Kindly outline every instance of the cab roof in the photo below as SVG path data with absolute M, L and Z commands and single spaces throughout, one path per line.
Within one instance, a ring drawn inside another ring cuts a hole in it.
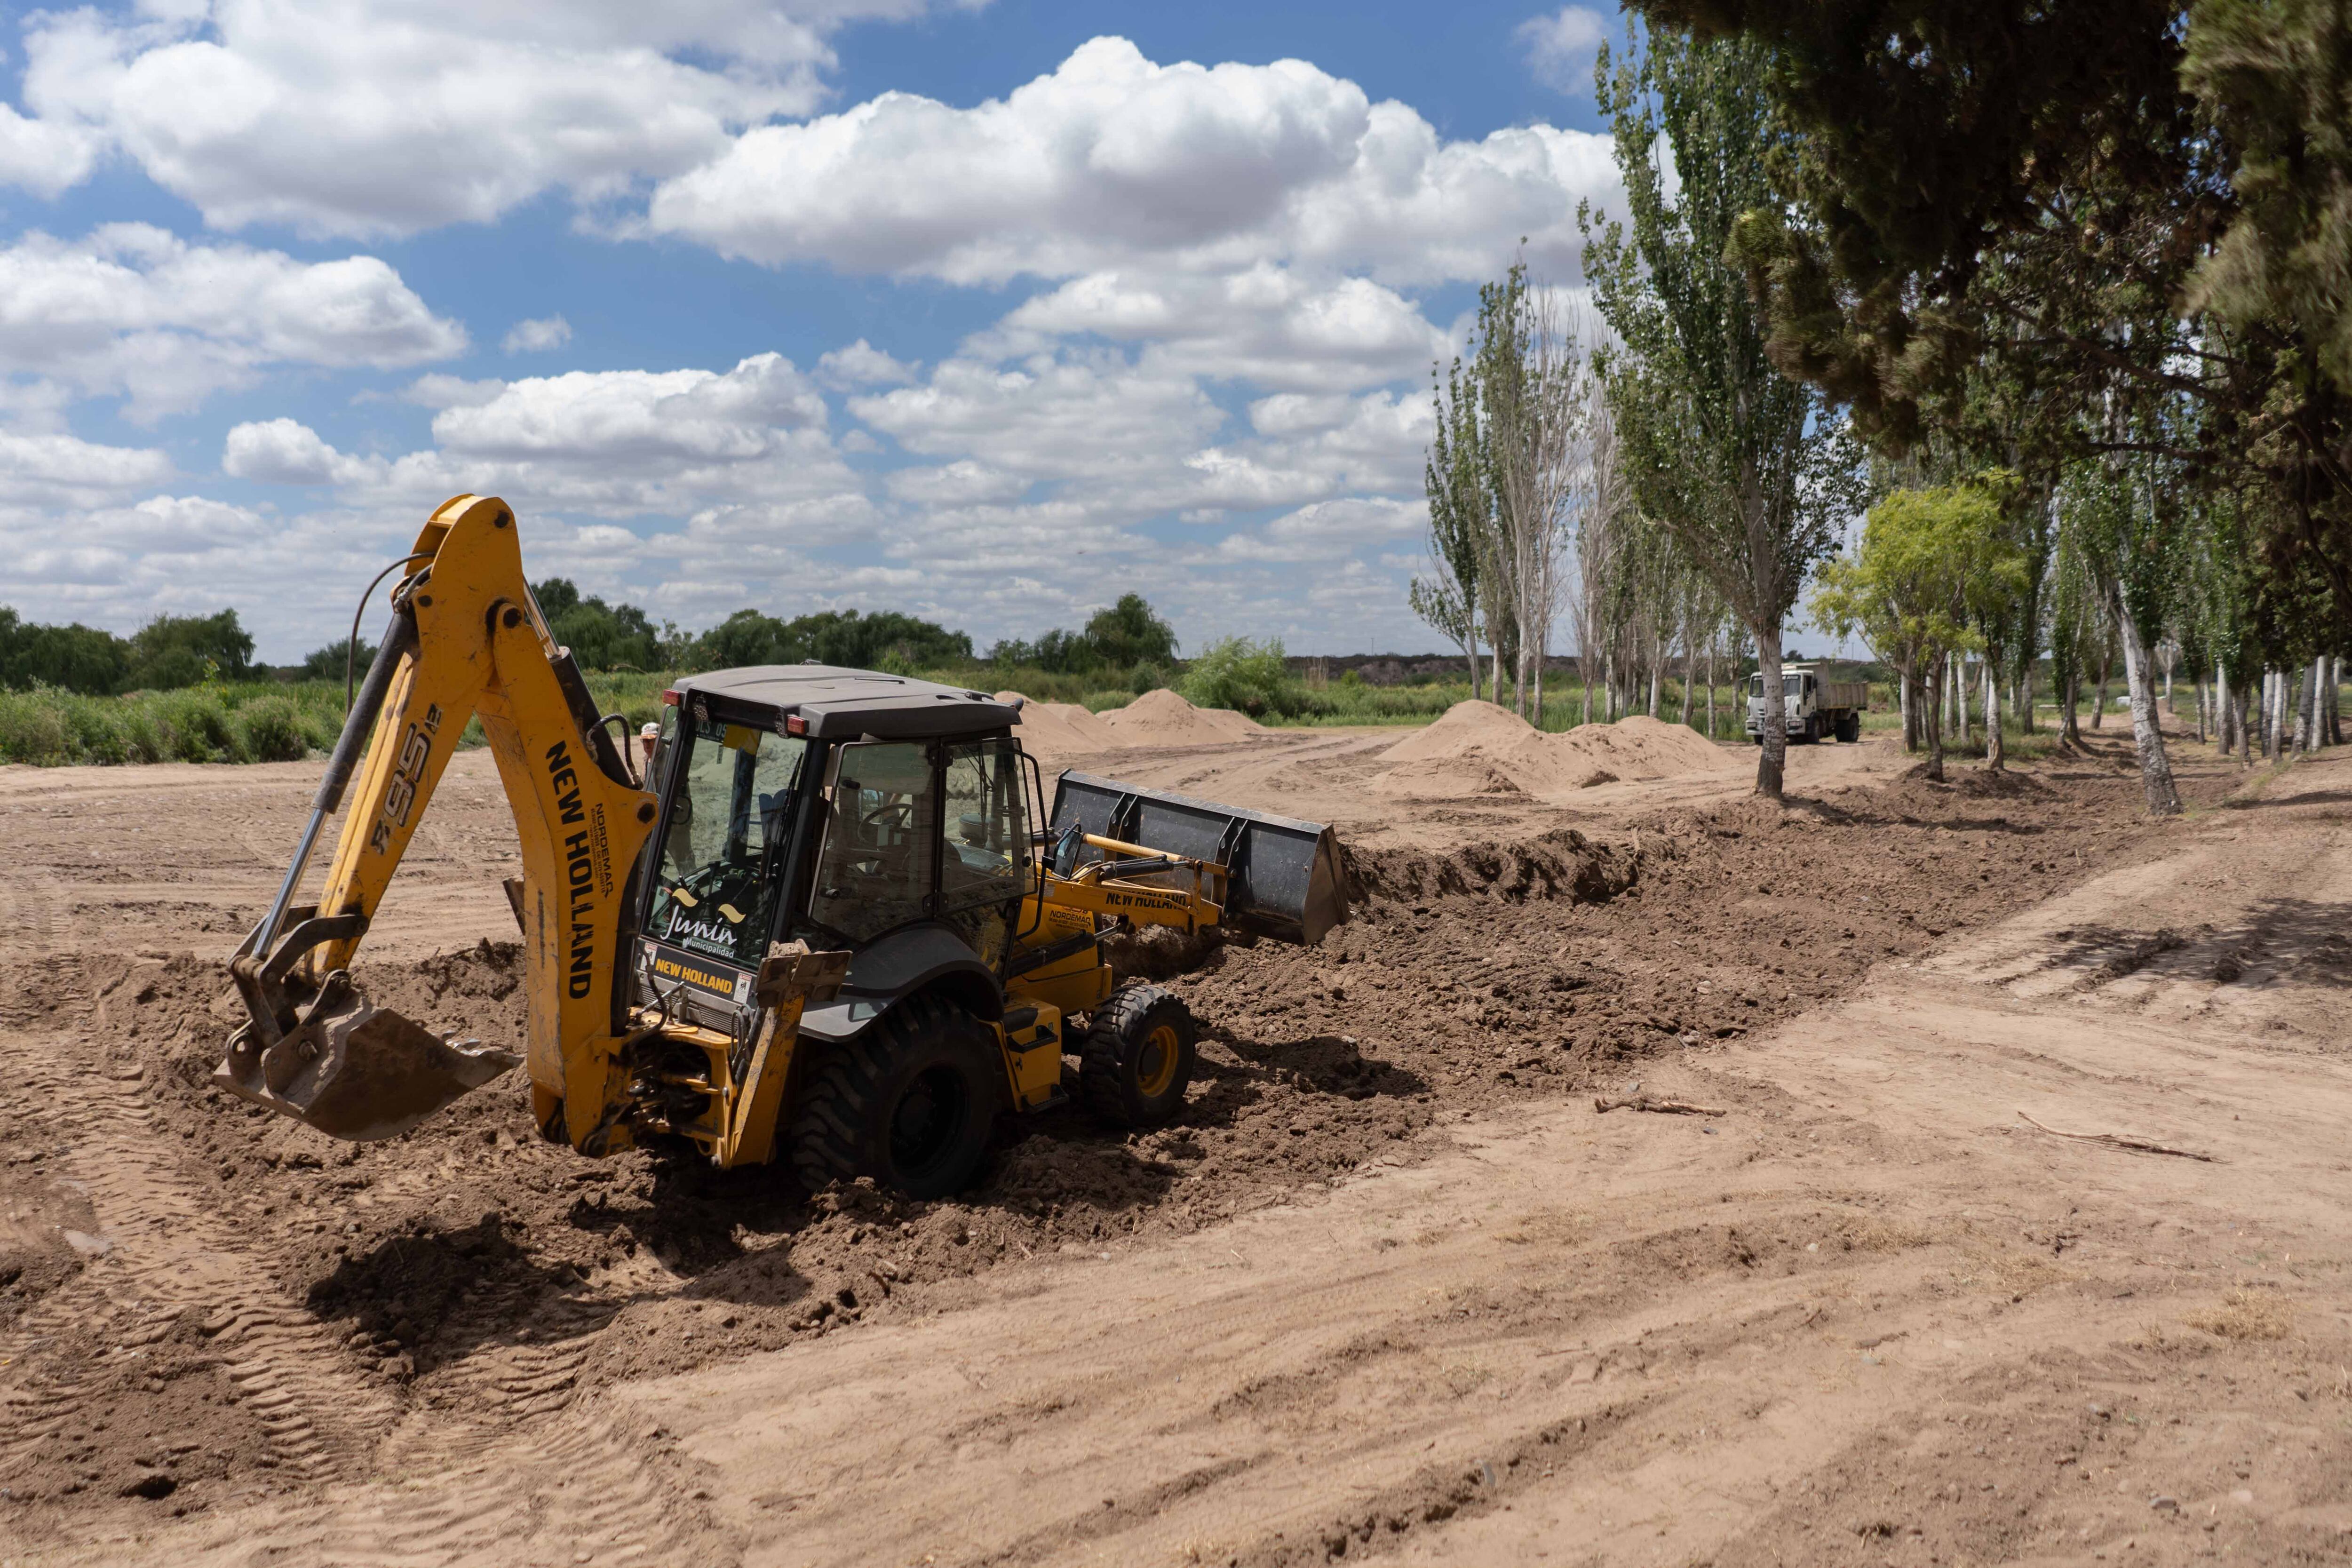
M 887 740 L 912 740 L 1001 733 L 1019 721 L 1016 707 L 981 692 L 880 672 L 811 664 L 744 667 L 683 677 L 672 688 L 681 706 L 691 711 L 698 697 L 734 719 L 751 718 L 772 727 L 794 715 L 804 721 L 803 733 L 814 739 L 853 740 L 866 734 Z

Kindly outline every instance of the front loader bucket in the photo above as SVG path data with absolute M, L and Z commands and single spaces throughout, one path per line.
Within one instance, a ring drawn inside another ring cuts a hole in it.
M 518 1054 L 470 1041 L 445 1040 L 396 1013 L 375 1007 L 360 995 L 344 971 L 331 973 L 316 999 L 300 1013 L 296 1027 L 270 1045 L 262 1046 L 250 1024 L 231 1039 L 227 1058 L 212 1075 L 215 1085 L 336 1138 L 361 1142 L 396 1137 L 470 1090 L 520 1064 Z
M 1313 945 L 1347 917 L 1347 895 L 1335 837 L 1328 826 L 1260 813 L 1072 771 L 1061 774 L 1051 821 L 1056 836 L 1070 828 L 1150 849 L 1223 865 L 1229 871 L 1223 918 L 1226 925 L 1287 942 Z M 1101 857 L 1089 847 L 1079 863 Z

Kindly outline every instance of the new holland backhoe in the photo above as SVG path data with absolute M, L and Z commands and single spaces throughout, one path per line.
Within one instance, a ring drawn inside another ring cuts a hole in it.
M 1014 738 L 1019 704 L 898 676 L 813 665 L 743 668 L 684 678 L 667 692 L 658 743 L 640 763 L 550 630 L 527 585 L 511 509 L 468 494 L 438 508 L 401 567 L 390 623 L 331 758 L 283 885 L 229 965 L 249 1018 L 232 1038 L 215 1080 L 237 1095 L 345 1140 L 393 1138 L 516 1065 L 527 1065 L 540 1131 L 592 1156 L 680 1139 L 724 1168 L 789 1158 L 810 1185 L 864 1177 L 917 1197 L 944 1194 L 972 1179 L 999 1114 L 1038 1111 L 1076 1096 L 1114 1126 L 1158 1125 L 1180 1112 L 1194 1063 L 1194 1026 L 1180 998 L 1159 986 L 1115 983 L 1103 942 L 1126 926 L 1160 925 L 1313 943 L 1348 915 L 1339 858 L 1328 828 L 1068 773 L 1047 810 L 1041 768 Z M 516 821 L 524 874 L 507 887 L 521 930 L 528 1022 L 523 1053 L 436 1034 L 363 999 L 348 970 L 471 718 L 478 718 Z M 316 903 L 296 904 L 308 863 L 357 778 Z

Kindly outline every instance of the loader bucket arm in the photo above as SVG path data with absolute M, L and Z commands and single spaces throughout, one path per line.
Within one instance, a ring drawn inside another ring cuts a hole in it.
M 1282 942 L 1312 945 L 1348 917 L 1347 884 L 1335 837 L 1330 827 L 1073 771 L 1061 774 L 1050 821 L 1055 836 L 1075 829 L 1092 841 L 1079 851 L 1076 865 L 1130 853 L 1171 855 L 1219 868 L 1223 884 L 1216 923 Z
M 383 642 L 322 778 L 308 826 L 276 901 L 232 960 L 231 972 L 248 1015 L 214 1078 L 221 1087 L 339 1138 L 366 1140 L 394 1136 L 517 1063 L 512 1052 L 441 1038 L 360 996 L 347 971 L 470 719 L 480 719 L 515 821 L 525 870 L 522 894 L 530 1070 L 535 1119 L 550 1133 L 603 1152 L 627 1143 L 612 1110 L 625 1100 L 626 1073 L 619 1059 L 620 984 L 631 873 L 656 818 L 655 796 L 637 788 L 565 652 L 554 646 L 526 585 L 512 510 L 499 500 L 462 495 L 439 507 L 420 534 Z M 317 905 L 292 904 L 319 834 L 355 782 Z

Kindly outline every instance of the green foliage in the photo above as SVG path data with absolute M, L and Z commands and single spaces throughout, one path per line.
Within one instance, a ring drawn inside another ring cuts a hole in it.
M 0 762 L 44 765 L 143 763 L 159 762 L 236 763 L 298 759 L 309 752 L 331 748 L 341 727 L 343 688 L 339 675 L 336 680 L 289 684 L 257 681 L 110 696 L 88 696 L 49 688 L 0 693 Z
M 1596 70 L 1601 110 L 1612 121 L 1632 226 L 1579 208 L 1588 237 L 1586 265 L 1598 309 L 1622 343 L 1600 356 L 1628 473 L 1642 511 L 1673 534 L 1755 636 L 1775 637 L 1812 563 L 1831 548 L 1851 504 L 1856 458 L 1842 439 L 1842 424 L 1810 386 L 1781 375 L 1767 356 L 1763 324 L 1742 276 L 1726 260 L 1732 231 L 1744 214 L 1789 201 L 1774 177 L 1790 158 L 1789 140 L 1765 92 L 1766 54 L 1745 39 L 1699 41 L 1654 32 L 1643 50 L 1612 71 L 1605 49 Z
M 363 678 L 372 664 L 377 649 L 362 637 L 355 657 L 347 660 L 352 644 L 346 637 L 308 654 L 296 668 L 299 679 L 341 681 L 345 679 L 348 667 L 353 679 Z
M 291 698 L 271 694 L 248 702 L 235 710 L 233 721 L 237 750 L 244 760 L 254 762 L 301 761 L 310 748 L 310 738 L 305 728 L 302 713 Z
M 2029 419 L 2012 437 L 2058 464 L 2116 450 L 2116 425 L 2147 426 L 2146 410 L 2185 400 L 2197 416 L 2171 419 L 2156 451 L 2219 491 L 2258 481 L 2278 504 L 2252 509 L 2251 546 L 2274 576 L 2309 570 L 2352 616 L 2352 32 L 2342 0 L 1634 0 L 1653 26 L 1734 33 L 1768 53 L 1773 102 L 1797 135 L 1786 155 L 1794 201 L 1759 205 L 1741 219 L 1735 247 L 1769 315 L 1774 360 L 1850 406 L 1862 431 L 1890 450 L 1966 423 L 1972 386 L 1996 380 Z
M 1278 638 L 1261 643 L 1240 636 L 1217 640 L 1192 660 L 1181 687 L 1181 694 L 1196 706 L 1234 709 L 1255 717 L 1303 711 L 1307 705 L 1305 689 L 1288 677 L 1282 643 Z
M 0 688 L 21 689 L 36 686 L 47 686 L 80 693 L 100 694 L 119 690 L 130 664 L 128 643 L 110 632 L 79 625 L 52 626 L 24 623 L 15 610 L 0 606 Z
M 1971 582 L 1978 553 L 1993 548 L 2000 536 L 2000 508 L 1996 499 L 1974 486 L 1896 490 L 1871 507 L 1858 552 L 1823 563 L 1811 604 L 1816 621 L 1841 639 L 1859 637 L 1882 662 L 1914 676 L 1948 653 L 1972 647 Z
M 215 681 L 238 681 L 252 674 L 253 638 L 241 628 L 236 610 L 226 609 L 211 616 L 158 616 L 129 639 L 128 669 L 123 681 L 130 689 L 165 690 Z
M 1081 634 L 1106 667 L 1133 666 L 1145 663 L 1165 664 L 1176 658 L 1179 644 L 1171 625 L 1159 616 L 1139 593 L 1129 592 L 1113 605 L 1093 615 Z
M 645 610 L 626 603 L 609 605 L 597 596 L 583 596 L 569 579 L 552 578 L 533 585 L 532 593 L 557 644 L 569 647 L 582 668 L 649 670 L 661 664 L 658 634 Z
M 689 668 L 709 669 L 814 661 L 823 664 L 912 674 L 919 668 L 973 660 L 970 637 L 895 611 L 864 615 L 856 610 L 816 612 L 786 622 L 749 608 L 739 611 L 693 642 L 688 661 Z
M 1415 616 L 1461 646 L 1467 661 L 1474 692 L 1479 689 L 1478 649 L 1483 632 L 1480 612 L 1485 592 L 1492 508 L 1485 481 L 1484 436 L 1478 417 L 1479 398 L 1475 366 L 1469 373 L 1456 357 L 1444 381 L 1433 387 L 1434 427 L 1424 467 L 1424 485 L 1429 514 L 1432 573 L 1413 579 L 1407 600 Z
M 1086 675 L 1108 671 L 1134 672 L 1130 679 L 1140 679 L 1140 667 L 1162 668 L 1174 662 L 1180 647 L 1171 627 L 1140 595 L 1132 592 L 1123 595 L 1114 605 L 1093 615 L 1082 630 L 1050 629 L 1034 642 L 1013 639 L 1000 640 L 992 649 L 988 658 L 1005 670 L 1027 665 L 1055 675 Z M 941 662 L 947 657 L 971 658 L 968 641 L 960 656 L 931 656 L 930 662 Z

